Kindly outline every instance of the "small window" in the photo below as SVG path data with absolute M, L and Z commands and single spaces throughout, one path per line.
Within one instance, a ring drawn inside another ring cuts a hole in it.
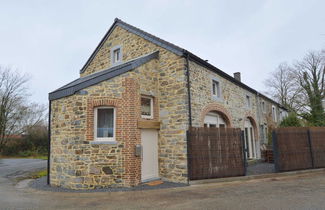
M 142 96 L 141 99 L 141 117 L 143 118 L 152 119 L 153 117 L 153 99 L 152 97 L 148 97 Z
M 265 101 L 261 101 L 261 109 L 264 114 L 265 111 Z
M 272 107 L 272 118 L 274 122 L 277 122 L 277 117 L 276 108 L 273 104 Z
M 99 107 L 94 109 L 94 134 L 95 140 L 108 141 L 114 141 L 115 139 L 115 109 L 111 107 Z
M 218 81 L 212 80 L 212 92 L 213 96 L 215 96 L 219 98 L 220 98 L 221 94 L 220 87 L 220 83 Z
M 112 65 L 116 65 L 122 63 L 122 50 L 121 46 L 114 46 L 116 47 L 112 47 L 111 50 L 111 61 Z
M 251 106 L 251 100 L 250 96 L 246 95 L 246 105 L 249 109 Z
M 113 51 L 113 62 L 116 63 L 120 61 L 120 48 L 119 48 Z
M 264 135 L 266 145 L 268 142 L 268 130 L 267 125 L 264 125 L 265 132 L 264 133 L 265 137 Z

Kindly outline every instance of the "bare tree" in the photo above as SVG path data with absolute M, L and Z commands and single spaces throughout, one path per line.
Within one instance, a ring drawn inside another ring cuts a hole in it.
M 5 143 L 8 136 L 12 134 L 22 134 L 27 127 L 27 123 L 30 126 L 37 123 L 41 119 L 44 114 L 45 109 L 39 106 L 31 105 L 26 105 L 28 96 L 27 89 L 27 83 L 29 79 L 27 75 L 20 73 L 9 68 L 5 68 L 0 66 L 0 151 Z
M 267 94 L 271 96 L 276 101 L 281 104 L 289 110 L 297 113 L 301 113 L 306 106 L 306 102 L 304 94 L 299 84 L 299 80 L 295 71 L 295 70 L 286 63 L 281 63 L 274 72 L 271 73 L 270 78 L 264 81 L 268 91 Z
M 299 79 L 299 83 L 301 87 L 304 91 L 308 99 L 308 104 L 310 111 L 305 117 L 312 125 L 319 126 L 325 126 L 325 119 L 324 108 L 322 102 L 325 96 L 325 55 L 324 51 L 312 51 L 308 53 L 301 61 L 297 61 L 294 65 Z

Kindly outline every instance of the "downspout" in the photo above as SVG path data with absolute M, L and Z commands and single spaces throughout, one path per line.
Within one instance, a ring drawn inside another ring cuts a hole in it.
M 187 81 L 188 103 L 189 117 L 188 121 L 189 119 L 189 127 L 193 126 L 192 125 L 192 118 L 191 101 L 191 92 L 190 77 L 189 60 L 189 55 L 190 54 L 186 53 L 186 69 Z
M 256 127 L 257 136 L 259 144 L 258 146 L 260 147 L 258 148 L 259 154 L 259 158 L 261 158 L 261 130 L 260 128 L 261 124 L 261 112 L 260 99 L 260 95 L 257 91 L 256 96 L 256 101 L 257 105 L 256 103 L 257 110 L 256 108 L 257 116 L 257 129 Z
M 47 184 L 50 185 L 50 161 L 51 145 L 51 100 L 49 100 L 49 108 L 48 125 L 48 152 L 47 169 Z
M 187 85 L 188 99 L 188 103 L 189 119 L 188 117 L 189 123 L 189 128 L 192 127 L 192 118 L 191 101 L 191 94 L 190 77 L 189 60 L 189 55 L 185 50 L 184 52 L 186 56 L 186 67 Z M 189 131 L 188 129 L 186 133 L 187 151 L 187 183 L 189 186 L 190 182 L 190 157 L 191 159 L 189 152 Z

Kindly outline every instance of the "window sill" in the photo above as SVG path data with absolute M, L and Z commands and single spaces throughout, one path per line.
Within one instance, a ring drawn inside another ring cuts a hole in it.
M 124 62 L 122 61 L 115 61 L 117 62 L 113 62 L 111 65 L 111 67 L 114 67 L 122 64 Z
M 219 97 L 215 95 L 212 95 L 212 99 L 215 101 L 223 102 L 223 99 L 220 95 Z
M 114 145 L 118 143 L 117 141 L 91 141 L 90 144 L 93 145 L 106 144 L 110 145 Z

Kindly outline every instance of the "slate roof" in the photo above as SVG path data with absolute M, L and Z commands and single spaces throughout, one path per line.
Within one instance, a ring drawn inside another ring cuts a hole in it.
M 61 98 L 67 96 L 75 94 L 78 91 L 90 86 L 112 78 L 121 74 L 125 73 L 138 67 L 150 61 L 150 60 L 158 58 L 159 52 L 160 51 L 157 51 L 140 57 L 129 61 L 125 63 L 100 71 L 77 79 L 73 81 L 50 93 L 49 94 L 49 100 L 53 100 Z
M 114 22 L 91 55 L 85 64 L 80 71 L 80 74 L 84 72 L 98 51 L 108 38 L 114 29 L 118 26 L 147 40 L 157 45 L 178 55 L 186 57 L 190 60 L 195 62 L 205 67 L 218 74 L 224 78 L 247 90 L 268 100 L 272 102 L 285 109 L 282 105 L 278 103 L 266 96 L 252 88 L 241 82 L 233 78 L 233 77 L 216 67 L 206 61 L 183 48 L 159 38 L 136 27 L 133 26 L 117 18 L 115 18 Z

